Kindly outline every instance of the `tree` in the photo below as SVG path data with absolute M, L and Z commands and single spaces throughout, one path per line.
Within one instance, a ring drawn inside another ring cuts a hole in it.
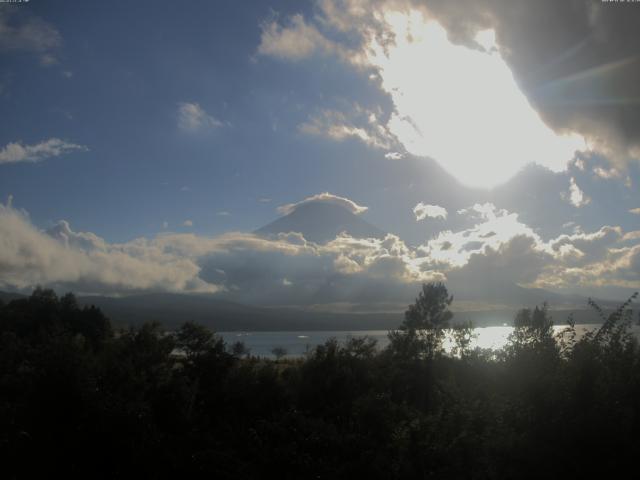
M 271 350 L 271 352 L 276 358 L 276 360 L 280 360 L 282 358 L 288 354 L 286 353 L 288 353 L 286 349 L 280 346 L 277 346 Z
M 409 306 L 408 310 L 405 313 L 405 320 L 399 329 L 408 331 L 415 330 L 441 330 L 448 327 L 453 314 L 448 308 L 453 300 L 453 296 L 449 296 L 447 289 L 443 283 L 440 282 L 424 283 L 420 292 L 414 304 Z
M 463 323 L 459 323 L 453 326 L 451 333 L 452 333 L 453 341 L 452 353 L 453 355 L 463 359 L 469 357 L 472 351 L 471 347 L 472 343 L 477 337 L 477 335 L 474 330 L 473 324 L 470 320 Z
M 220 353 L 225 350 L 223 341 L 214 334 L 211 330 L 204 326 L 194 322 L 188 321 L 183 324 L 176 333 L 176 346 L 185 354 L 188 359 L 193 360 L 200 358 L 212 353 Z
M 250 353 L 250 349 L 241 341 L 235 341 L 231 346 L 230 350 L 232 355 L 237 358 L 241 358 L 245 356 L 249 357 Z
M 557 347 L 553 332 L 553 322 L 548 310 L 548 306 L 546 302 L 540 307 L 536 306 L 533 311 L 527 308 L 519 310 L 514 320 L 514 330 L 509 339 L 511 344 L 517 349 L 528 348 L 536 350 L 544 349 L 542 350 L 554 349 Z
M 453 315 L 449 308 L 453 300 L 453 296 L 449 294 L 444 284 L 440 282 L 434 282 L 423 284 L 415 303 L 409 306 L 405 313 L 405 318 L 398 331 L 390 332 L 389 336 L 392 350 L 412 357 L 419 356 L 425 356 L 430 357 L 442 351 L 442 341 Z

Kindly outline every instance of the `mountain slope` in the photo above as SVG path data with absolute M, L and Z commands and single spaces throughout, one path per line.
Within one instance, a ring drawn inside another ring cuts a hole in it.
M 253 232 L 262 236 L 272 236 L 280 233 L 299 232 L 308 240 L 318 243 L 325 243 L 333 239 L 343 231 L 356 238 L 383 238 L 385 233 L 342 206 L 319 202 L 311 202 L 296 207 L 293 212 L 274 221 Z
M 21 293 L 16 293 L 0 291 L 0 301 L 4 303 L 8 303 L 14 300 L 23 299 L 21 298 L 26 298 L 26 295 L 20 294 Z
M 378 313 L 370 314 L 348 313 L 314 312 L 302 309 L 268 308 L 246 305 L 220 299 L 210 295 L 191 295 L 164 293 L 157 293 L 116 298 L 98 296 L 78 297 L 80 305 L 94 305 L 98 307 L 118 325 L 138 325 L 148 321 L 157 321 L 169 328 L 174 328 L 186 321 L 193 321 L 207 326 L 217 331 L 270 331 L 340 330 L 392 329 L 398 326 L 402 319 L 402 313 Z
M 399 308 L 397 312 L 361 313 L 342 313 L 326 311 L 314 311 L 303 308 L 269 308 L 239 304 L 208 295 L 194 295 L 163 293 L 126 296 L 124 297 L 84 296 L 77 297 L 81 306 L 96 305 L 118 326 L 139 325 L 148 321 L 157 321 L 171 330 L 186 321 L 193 321 L 207 326 L 217 331 L 333 331 L 384 330 L 396 328 L 402 322 L 404 308 Z M 475 310 L 466 308 L 458 310 L 463 305 L 453 301 L 454 322 L 472 321 L 476 327 L 511 324 L 517 310 L 521 307 L 532 307 L 544 300 L 550 300 L 554 322 L 558 326 L 565 323 L 568 313 L 573 312 L 576 323 L 600 323 L 599 319 L 594 311 L 588 308 L 584 299 L 575 297 L 573 306 L 568 305 L 567 298 L 549 299 L 550 292 L 536 290 L 533 294 L 537 297 L 535 302 L 518 305 L 505 305 L 491 309 Z M 5 303 L 27 297 L 24 295 L 0 291 L 0 297 Z M 600 306 L 608 313 L 618 306 L 617 302 L 599 301 Z

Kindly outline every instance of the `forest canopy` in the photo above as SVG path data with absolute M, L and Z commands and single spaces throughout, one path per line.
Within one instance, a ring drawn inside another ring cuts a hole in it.
M 241 344 L 229 345 L 209 329 L 189 321 L 171 333 L 155 322 L 116 331 L 98 308 L 78 306 L 72 293 L 59 297 L 52 290 L 36 289 L 30 297 L 0 305 L 0 450 L 5 479 L 50 476 L 106 478 L 138 476 L 144 478 L 211 476 L 222 478 L 575 478 L 589 474 L 611 475 L 633 466 L 640 443 L 640 350 L 631 329 L 633 297 L 608 316 L 592 301 L 592 307 L 602 316 L 603 326 L 580 338 L 573 323 L 554 336 L 551 316 L 545 305 L 518 312 L 507 348 L 497 352 L 470 348 L 471 325 L 456 325 L 449 309 L 453 299 L 443 284 L 425 284 L 398 329 L 389 333 L 391 342 L 383 350 L 370 338 L 354 338 L 342 344 L 332 339 L 298 359 L 253 357 Z M 446 354 L 442 346 L 442 331 L 453 327 L 456 349 Z

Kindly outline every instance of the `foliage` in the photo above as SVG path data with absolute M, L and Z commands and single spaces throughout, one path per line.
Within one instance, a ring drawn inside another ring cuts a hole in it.
M 423 285 L 414 304 L 409 306 L 408 310 L 405 313 L 405 320 L 399 329 L 409 331 L 427 329 L 439 329 L 446 328 L 453 315 L 448 308 L 451 304 L 453 300 L 453 296 L 449 296 L 448 292 L 444 284 L 440 283 L 427 283 Z
M 442 341 L 453 315 L 449 308 L 454 296 L 450 296 L 444 284 L 438 283 L 424 283 L 415 303 L 411 305 L 405 313 L 405 318 L 398 331 L 390 332 L 389 336 L 393 350 L 400 355 L 411 357 L 429 357 L 442 353 Z
M 556 355 L 558 347 L 553 330 L 553 321 L 548 309 L 548 305 L 545 303 L 540 307 L 536 306 L 533 310 L 526 308 L 519 311 L 516 315 L 514 321 L 514 329 L 509 338 L 509 345 L 506 352 L 511 355 L 541 354 L 548 353 Z
M 468 358 L 472 353 L 471 345 L 473 341 L 477 336 L 474 332 L 472 321 L 467 321 L 469 322 L 455 324 L 451 332 L 453 339 L 452 353 L 453 355 L 463 359 Z
M 84 477 L 197 478 L 363 478 L 376 479 L 435 478 L 476 479 L 614 477 L 635 467 L 635 455 L 640 446 L 640 350 L 631 329 L 633 297 L 610 314 L 591 302 L 603 321 L 600 327 L 585 334 L 572 322 L 555 338 L 547 305 L 517 313 L 514 332 L 504 353 L 495 357 L 471 348 L 471 324 L 454 326 L 454 355 L 445 354 L 439 339 L 451 320 L 451 298 L 442 284 L 425 285 L 386 349 L 381 350 L 371 338 L 354 338 L 342 344 L 334 339 L 311 350 L 304 359 L 280 358 L 277 362 L 253 357 L 239 343 L 227 348 L 223 340 L 204 327 L 188 322 L 175 332 L 166 332 L 156 323 L 114 332 L 98 308 L 80 307 L 71 294 L 59 298 L 50 290 L 37 289 L 30 297 L 0 305 L 0 458 L 5 478 Z
M 278 361 L 287 355 L 287 351 L 284 347 L 278 346 L 272 349 L 271 353 L 275 356 Z

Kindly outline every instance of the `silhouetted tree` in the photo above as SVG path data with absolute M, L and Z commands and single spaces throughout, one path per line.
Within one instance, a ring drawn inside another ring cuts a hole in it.
M 276 358 L 276 360 L 280 360 L 282 358 L 287 355 L 287 350 L 283 347 L 279 346 L 272 348 L 271 352 Z
M 237 358 L 241 358 L 250 354 L 250 349 L 241 341 L 235 341 L 231 346 L 230 350 L 232 355 Z
M 467 322 L 454 325 L 451 332 L 452 333 L 453 341 L 452 354 L 462 358 L 468 357 L 471 353 L 471 343 L 477 336 L 474 332 L 473 322 L 468 321 Z
M 389 336 L 392 350 L 407 356 L 412 357 L 423 355 L 430 357 L 442 351 L 442 340 L 453 314 L 449 309 L 453 299 L 442 282 L 423 284 L 415 303 L 411 305 L 405 313 L 405 318 L 398 331 L 390 332 Z
M 38 289 L 29 297 L 0 304 L 0 461 L 4 478 L 90 477 L 95 478 L 308 478 L 366 478 L 372 480 L 408 478 L 447 478 L 510 479 L 617 477 L 635 467 L 640 440 L 640 347 L 630 327 L 633 297 L 609 314 L 591 301 L 604 323 L 585 335 L 570 323 L 562 356 L 557 353 L 551 319 L 546 307 L 520 311 L 505 355 L 482 355 L 470 350 L 470 325 L 452 331 L 461 355 L 442 355 L 436 332 L 443 333 L 451 318 L 451 298 L 442 284 L 427 284 L 408 311 L 401 329 L 391 333 L 392 346 L 380 352 L 371 338 L 331 339 L 313 349 L 303 358 L 283 362 L 246 356 L 238 345 L 228 346 L 209 329 L 190 322 L 173 333 L 152 322 L 111 333 L 110 323 L 97 309 L 81 308 L 73 295 L 58 296 L 50 290 Z
M 541 307 L 536 306 L 533 310 L 527 308 L 519 310 L 514 320 L 514 330 L 510 336 L 509 341 L 515 348 L 520 349 L 526 348 L 536 350 L 544 350 L 555 349 L 557 346 L 553 331 L 553 322 L 548 310 L 548 306 L 545 302 Z
M 186 356 L 190 360 L 196 360 L 214 352 L 220 353 L 223 349 L 223 343 L 221 339 L 216 337 L 214 333 L 205 326 L 188 321 L 182 324 L 175 335 L 176 347 L 180 349 Z

